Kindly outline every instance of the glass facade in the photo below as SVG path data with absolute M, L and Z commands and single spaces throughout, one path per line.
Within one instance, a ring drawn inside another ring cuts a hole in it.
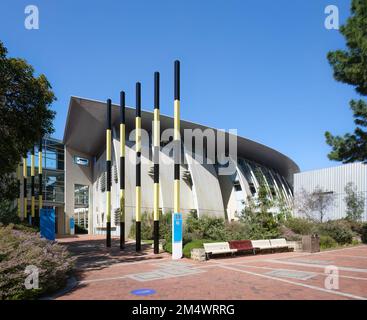
M 42 160 L 43 198 L 45 202 L 57 203 L 64 204 L 64 182 L 65 178 L 64 169 L 64 146 L 61 141 L 51 138 L 44 138 L 43 141 Z M 38 145 L 35 148 L 35 194 L 37 198 L 39 194 L 38 165 Z M 28 153 L 27 161 L 28 169 L 28 178 L 31 174 L 31 154 Z M 31 179 L 27 179 L 27 186 L 28 194 L 30 194 L 31 186 Z

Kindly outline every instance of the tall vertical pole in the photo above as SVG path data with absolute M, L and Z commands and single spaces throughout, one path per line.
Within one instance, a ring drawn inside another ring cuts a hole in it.
M 31 216 L 30 220 L 31 224 L 34 223 L 35 211 L 35 150 L 34 145 L 31 150 Z
M 106 196 L 107 196 L 106 203 L 106 214 L 107 224 L 106 243 L 107 247 L 111 247 L 111 99 L 107 99 L 107 112 L 106 135 L 106 173 L 107 177 Z
M 21 218 L 21 197 L 20 199 L 21 194 L 20 190 L 21 184 L 21 167 L 20 163 L 18 163 L 17 168 L 17 213 L 19 218 Z
M 125 245 L 125 92 L 121 90 L 120 95 L 120 249 L 124 249 Z
M 154 253 L 157 254 L 159 253 L 159 188 L 159 163 L 160 141 L 160 86 L 160 76 L 159 72 L 155 72 L 154 77 L 154 102 L 153 139 L 153 152 L 154 174 L 154 229 Z
M 24 218 L 26 221 L 28 217 L 27 202 L 27 154 L 25 154 L 23 158 L 23 196 L 24 200 L 23 204 L 24 208 L 23 209 Z
M 43 149 L 42 143 L 42 139 L 41 137 L 39 142 L 38 157 L 38 170 L 39 190 L 39 213 L 37 219 L 36 218 L 38 227 L 40 224 L 41 210 L 43 206 L 43 183 L 42 178 L 43 180 L 42 167 L 42 147 Z
M 141 251 L 141 85 L 138 81 L 136 84 L 136 126 L 135 130 L 136 132 L 136 213 L 135 211 L 136 217 L 136 251 Z
M 180 63 L 177 59 L 174 64 L 174 211 L 172 215 L 172 259 L 178 259 L 182 258 L 182 213 L 180 213 L 180 173 L 181 151 L 180 123 Z

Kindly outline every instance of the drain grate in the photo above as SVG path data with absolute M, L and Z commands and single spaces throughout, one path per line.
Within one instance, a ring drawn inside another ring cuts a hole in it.
M 153 271 L 127 275 L 127 277 L 138 281 L 147 281 L 163 279 L 184 276 L 191 275 L 200 273 L 205 272 L 204 270 L 194 269 L 190 267 L 194 264 L 178 262 L 169 262 L 167 263 L 160 263 L 155 265 L 160 269 Z
M 163 279 L 164 279 L 170 276 L 169 275 L 163 272 L 159 271 L 151 271 L 153 272 L 148 272 L 133 274 L 128 275 L 127 277 L 138 281 L 147 281 Z
M 317 274 L 310 272 L 297 271 L 285 270 L 276 270 L 272 271 L 265 274 L 268 275 L 276 277 L 287 278 L 303 280 L 307 280 L 315 276 Z

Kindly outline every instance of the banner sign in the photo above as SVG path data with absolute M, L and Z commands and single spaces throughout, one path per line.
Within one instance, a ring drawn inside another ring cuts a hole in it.
M 46 209 L 44 208 L 40 210 L 40 231 L 41 237 L 54 241 L 55 239 L 55 210 L 53 209 Z

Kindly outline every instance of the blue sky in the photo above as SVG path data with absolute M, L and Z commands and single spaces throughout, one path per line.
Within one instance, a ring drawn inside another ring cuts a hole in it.
M 344 40 L 338 31 L 324 29 L 325 7 L 330 4 L 338 5 L 341 23 L 349 16 L 350 1 L 346 0 L 279 0 L 275 1 L 213 0 L 141 0 L 107 1 L 65 0 L 26 1 L 1 0 L 0 38 L 8 49 L 10 56 L 22 57 L 35 67 L 36 73 L 44 73 L 49 80 L 58 99 L 52 107 L 57 111 L 54 137 L 62 138 L 70 95 L 102 100 L 110 98 L 117 103 L 120 89 L 127 91 L 127 104 L 134 105 L 134 89 L 136 80 L 142 82 L 142 102 L 144 109 L 150 109 L 153 101 L 153 71 L 161 71 L 161 109 L 164 114 L 173 115 L 173 60 L 181 59 L 181 94 L 182 118 L 222 129 L 237 129 L 240 135 L 269 146 L 289 156 L 305 171 L 340 164 L 326 159 L 330 148 L 325 144 L 324 133 L 327 129 L 336 135 L 351 131 L 354 127 L 348 100 L 357 96 L 352 87 L 335 81 L 326 58 L 327 51 L 344 47 Z M 40 30 L 27 30 L 24 26 L 24 8 L 31 3 L 39 7 Z

